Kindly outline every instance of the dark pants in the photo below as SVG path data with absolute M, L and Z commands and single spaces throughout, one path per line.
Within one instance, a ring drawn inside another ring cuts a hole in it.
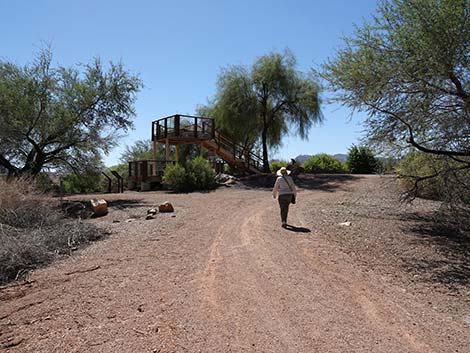
M 287 222 L 287 218 L 290 204 L 292 199 L 292 194 L 284 194 L 278 196 L 278 200 L 280 208 L 281 219 L 282 223 Z

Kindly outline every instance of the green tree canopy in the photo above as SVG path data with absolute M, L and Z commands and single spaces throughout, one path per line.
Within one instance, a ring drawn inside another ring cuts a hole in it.
M 153 159 L 153 155 L 152 142 L 150 139 L 145 139 L 136 141 L 131 145 L 126 145 L 126 146 L 120 157 L 120 162 L 123 164 L 127 164 L 128 162 L 142 160 L 149 160 Z M 157 159 L 164 159 L 164 151 L 162 145 L 157 145 Z
M 379 160 L 376 159 L 372 150 L 365 146 L 360 146 L 352 145 L 349 149 L 346 161 L 346 164 L 349 171 L 354 174 L 371 174 L 376 172 L 379 170 L 380 164 Z
M 142 85 L 140 79 L 126 71 L 121 63 L 117 64 L 110 63 L 107 70 L 98 58 L 89 64 L 73 67 L 53 66 L 51 52 L 43 49 L 32 64 L 22 67 L 7 61 L 0 61 L 0 164 L 8 170 L 9 175 L 27 174 L 36 175 L 45 168 L 59 169 L 66 168 L 81 170 L 94 163 L 102 153 L 108 152 L 115 142 L 116 134 L 120 131 L 125 131 L 131 127 L 136 95 Z
M 251 149 L 258 141 L 262 149 L 264 170 L 269 173 L 268 146 L 274 148 L 281 145 L 283 136 L 293 131 L 303 139 L 307 138 L 308 132 L 313 123 L 323 121 L 320 109 L 319 88 L 313 76 L 302 73 L 296 70 L 296 60 L 291 51 L 287 50 L 283 53 L 272 53 L 262 56 L 256 60 L 250 69 L 240 66 L 231 66 L 223 70 L 219 76 L 217 86 L 217 93 L 214 100 L 208 106 L 200 108 L 199 111 L 215 118 L 219 126 L 231 135 L 237 142 L 242 142 Z
M 336 93 L 336 99 L 354 109 L 366 111 L 368 115 L 366 126 L 370 143 L 401 153 L 406 152 L 411 147 L 426 153 L 444 156 L 459 163 L 441 164 L 447 168 L 470 169 L 470 0 L 385 0 L 380 3 L 377 14 L 371 22 L 357 28 L 354 37 L 346 38 L 344 48 L 338 51 L 336 56 L 325 64 L 323 75 Z M 448 171 L 442 170 L 435 173 L 439 175 Z

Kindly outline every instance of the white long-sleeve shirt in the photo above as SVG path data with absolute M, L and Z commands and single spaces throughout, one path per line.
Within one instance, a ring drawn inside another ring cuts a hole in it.
M 279 176 L 276 180 L 275 184 L 273 188 L 272 193 L 275 198 L 279 195 L 289 194 L 293 194 L 296 196 L 297 193 L 295 185 L 291 176 L 286 175 L 284 176 Z

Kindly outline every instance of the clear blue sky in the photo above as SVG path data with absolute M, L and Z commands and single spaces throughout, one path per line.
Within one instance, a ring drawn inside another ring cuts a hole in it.
M 41 47 L 51 43 L 55 61 L 63 65 L 89 62 L 96 55 L 104 61 L 122 61 L 127 69 L 140 75 L 145 85 L 137 98 L 135 129 L 120 141 L 120 146 L 104 159 L 108 165 L 116 163 L 123 145 L 130 144 L 135 140 L 149 137 L 151 120 L 175 113 L 194 113 L 195 107 L 214 95 L 217 76 L 222 68 L 232 64 L 250 65 L 256 58 L 271 51 L 280 51 L 287 47 L 297 56 L 299 70 L 304 71 L 317 66 L 334 55 L 335 49 L 342 45 L 341 36 L 353 34 L 353 24 L 360 24 L 376 10 L 376 0 L 261 0 L 140 1 L 58 0 L 0 0 L 0 57 L 22 65 L 30 62 Z M 325 103 L 322 108 L 326 120 L 323 125 L 312 129 L 308 142 L 292 137 L 285 139 L 283 147 L 270 157 L 292 158 L 300 154 L 329 153 L 342 153 L 361 136 L 361 115 L 349 121 L 349 111 L 341 107 Z

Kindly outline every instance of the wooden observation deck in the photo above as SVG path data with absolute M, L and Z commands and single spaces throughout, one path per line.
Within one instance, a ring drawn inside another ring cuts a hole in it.
M 214 120 L 210 118 L 176 114 L 153 121 L 151 135 L 154 153 L 153 160 L 146 160 L 129 162 L 129 173 L 130 181 L 136 184 L 141 184 L 144 190 L 143 183 L 161 182 L 163 171 L 168 163 L 175 163 L 178 159 L 178 145 L 183 144 L 199 144 L 216 156 L 232 166 L 249 173 L 261 173 L 263 163 L 262 158 L 250 151 L 235 143 L 229 138 L 216 129 Z M 156 147 L 158 143 L 165 144 L 166 160 L 160 161 L 156 159 Z M 175 159 L 170 158 L 171 145 L 175 145 Z
M 152 122 L 152 141 L 160 143 L 180 144 L 187 143 L 191 144 L 198 143 L 204 140 L 209 140 L 215 138 L 215 128 L 214 119 L 209 118 L 185 115 L 174 115 L 165 117 Z

